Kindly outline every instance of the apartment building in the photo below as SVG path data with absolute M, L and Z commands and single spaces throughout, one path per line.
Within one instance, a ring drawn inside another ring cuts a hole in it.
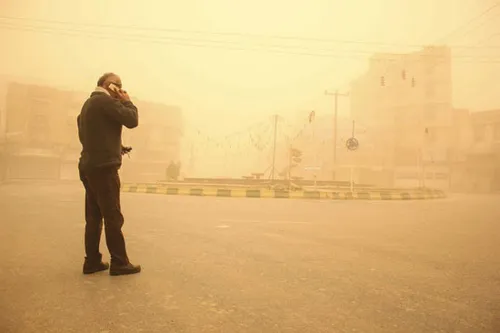
M 360 151 L 361 159 L 367 162 L 373 168 L 378 168 L 380 173 L 393 173 L 392 181 L 386 185 L 407 187 L 428 186 L 443 188 L 449 187 L 451 154 L 457 129 L 454 125 L 454 109 L 452 105 L 451 57 L 449 48 L 429 46 L 417 52 L 406 54 L 376 54 L 372 56 L 367 72 L 353 82 L 351 89 L 351 118 L 367 128 L 367 139 L 372 146 L 371 150 Z
M 470 146 L 460 164 L 457 164 L 457 168 L 464 174 L 463 180 L 458 184 L 460 189 L 469 192 L 496 192 L 500 191 L 500 110 L 489 110 L 471 113 L 470 117 L 472 138 Z
M 9 83 L 6 90 L 5 125 L 6 177 L 21 179 L 63 179 L 78 180 L 78 171 L 77 166 L 81 148 L 77 133 L 77 117 L 84 102 L 88 98 L 89 93 L 62 90 L 45 86 L 16 83 Z M 154 175 L 155 180 L 162 179 L 169 160 L 178 160 L 182 133 L 181 109 L 174 107 L 133 99 L 140 110 L 140 126 L 132 131 L 124 130 L 124 144 L 133 146 L 132 158 L 124 162 L 130 164 L 130 169 L 124 179 L 142 181 L 148 173 Z
M 48 87 L 35 85 L 29 85 L 17 83 L 10 83 L 7 88 L 6 107 L 6 148 L 8 157 L 7 178 L 33 178 L 60 179 L 60 156 L 68 140 L 65 134 L 64 127 L 66 115 L 68 111 L 67 106 L 71 99 L 72 95 L 62 91 Z

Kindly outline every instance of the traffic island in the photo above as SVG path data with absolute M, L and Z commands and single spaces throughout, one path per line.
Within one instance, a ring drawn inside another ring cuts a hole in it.
M 400 189 L 394 190 L 384 189 L 380 190 L 374 189 L 358 191 L 340 190 L 336 191 L 315 190 L 298 191 L 276 190 L 248 188 L 232 188 L 196 187 L 186 187 L 178 186 L 174 187 L 155 184 L 124 184 L 122 187 L 122 192 L 131 193 L 138 193 L 191 196 L 210 197 L 262 198 L 301 199 L 334 200 L 424 200 L 445 198 L 446 194 L 440 190 L 427 189 L 419 190 L 404 190 Z

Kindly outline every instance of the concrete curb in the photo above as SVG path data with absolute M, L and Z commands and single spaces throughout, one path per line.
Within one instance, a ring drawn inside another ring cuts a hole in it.
M 424 200 L 446 198 L 445 192 L 438 190 L 430 190 L 418 192 L 390 191 L 380 191 L 344 192 L 294 191 L 290 192 L 286 191 L 272 190 L 246 189 L 232 189 L 214 188 L 192 187 L 170 187 L 158 185 L 132 184 L 123 184 L 121 191 L 128 193 L 141 193 L 171 195 L 198 196 L 225 197 L 252 198 L 271 198 L 294 199 L 309 199 L 332 200 Z

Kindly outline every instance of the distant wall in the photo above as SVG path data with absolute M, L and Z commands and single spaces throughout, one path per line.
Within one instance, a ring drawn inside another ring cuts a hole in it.
M 5 151 L 1 145 L 0 148 L 0 184 L 6 180 L 7 161 L 7 155 Z

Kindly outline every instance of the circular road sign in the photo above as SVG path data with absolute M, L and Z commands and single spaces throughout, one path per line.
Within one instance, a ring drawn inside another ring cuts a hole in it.
M 353 137 L 351 137 L 346 141 L 346 145 L 347 149 L 353 151 L 358 149 L 359 145 L 359 143 L 357 139 Z

